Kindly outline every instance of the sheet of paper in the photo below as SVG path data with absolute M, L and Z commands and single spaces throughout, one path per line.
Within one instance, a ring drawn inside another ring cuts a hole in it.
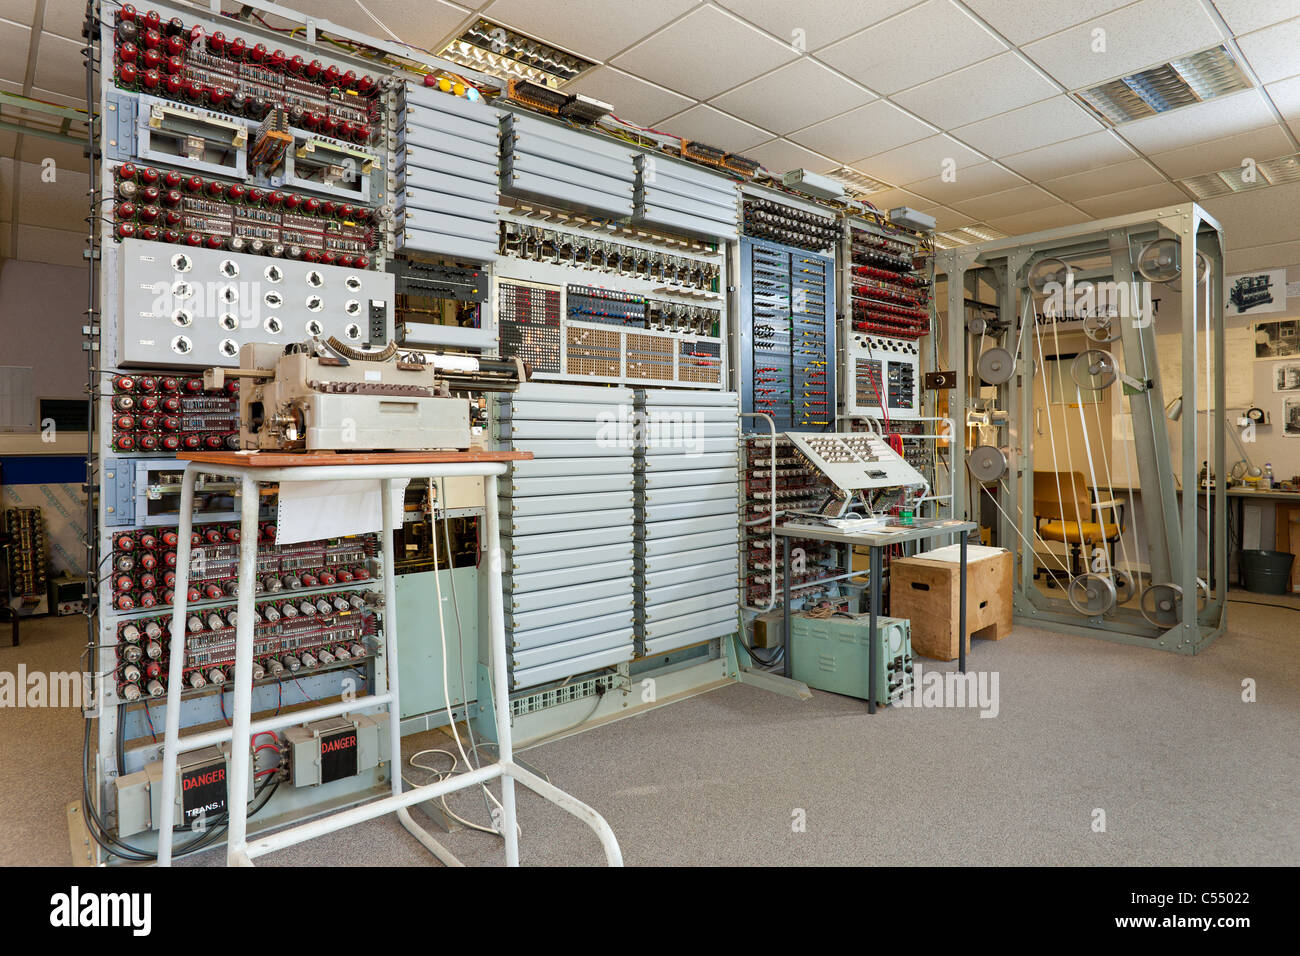
M 380 510 L 380 482 L 372 479 L 361 480 L 296 482 L 286 480 L 279 485 L 276 545 L 292 544 L 319 539 L 381 531 L 382 517 Z M 406 480 L 397 480 L 394 485 L 391 501 L 394 528 L 403 522 Z
M 918 557 L 956 563 L 960 562 L 960 544 L 953 544 L 920 553 Z M 1006 553 L 1006 549 L 972 544 L 967 545 L 967 557 L 968 563 Z

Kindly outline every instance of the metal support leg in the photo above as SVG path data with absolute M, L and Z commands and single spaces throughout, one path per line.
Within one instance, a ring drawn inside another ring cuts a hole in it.
M 783 624 L 784 676 L 788 678 L 793 678 L 793 663 L 791 647 L 791 591 L 790 554 L 791 546 L 789 537 L 783 537 L 783 568 L 782 572 L 783 590 Z
M 174 605 L 169 640 L 169 664 L 165 726 L 157 866 L 170 867 L 175 819 L 176 779 L 182 684 L 186 645 L 186 616 L 190 566 L 194 492 L 197 476 L 192 467 L 187 467 L 183 474 L 179 503 L 178 539 Z
M 870 569 L 869 573 L 870 591 L 869 626 L 868 701 L 868 714 L 876 713 L 876 689 L 880 648 L 878 625 L 878 617 L 882 596 L 882 549 L 874 544 L 870 549 Z
M 964 674 L 966 670 L 967 636 L 967 550 L 968 536 L 967 532 L 960 532 L 959 537 L 960 565 L 959 574 L 959 671 Z
M 252 701 L 252 664 L 254 641 L 254 605 L 256 594 L 256 564 L 258 535 L 259 485 L 255 477 L 245 474 L 241 481 L 241 519 L 239 556 L 236 639 L 231 750 L 227 797 L 229 828 L 227 842 L 227 864 L 252 866 L 247 854 L 247 815 L 251 757 L 250 732 Z
M 513 750 L 503 606 L 502 560 L 499 527 L 497 482 L 493 477 L 484 480 L 485 496 L 484 545 L 488 550 L 488 580 L 489 640 L 493 689 L 493 703 L 497 733 L 499 759 L 502 764 L 513 765 Z M 510 775 L 503 775 L 501 779 L 502 795 L 502 815 L 501 826 L 507 866 L 519 866 L 514 780 Z

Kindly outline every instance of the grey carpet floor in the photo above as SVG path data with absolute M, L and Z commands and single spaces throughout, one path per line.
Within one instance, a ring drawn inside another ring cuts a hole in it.
M 1300 864 L 1300 618 L 1293 609 L 1232 605 L 1230 633 L 1194 659 L 1022 627 L 1002 642 L 977 642 L 970 666 L 999 674 L 1000 714 L 988 720 L 973 710 L 883 710 L 871 717 L 859 701 L 821 693 L 803 703 L 739 684 L 531 749 L 522 757 L 607 817 L 631 865 L 1135 864 Z M 69 857 L 63 807 L 78 794 L 81 723 L 75 712 L 0 710 L 0 864 L 67 864 Z M 432 859 L 390 816 L 265 857 L 263 865 L 427 865 Z M 521 861 L 533 865 L 596 864 L 603 859 L 590 830 L 526 791 L 520 795 Z M 82 637 L 77 625 L 49 619 L 25 626 L 23 648 L 0 647 L 0 670 L 70 665 Z M 500 863 L 501 843 L 495 836 L 464 830 L 440 837 L 468 865 Z M 459 794 L 450 801 L 458 813 L 483 824 L 489 818 L 479 794 Z M 453 745 L 440 731 L 406 739 L 406 751 Z M 225 851 L 211 851 L 186 862 L 219 866 Z M 1242 702 L 1242 681 L 1256 681 L 1257 702 Z M 1093 832 L 1097 810 L 1105 813 L 1105 832 Z M 792 826 L 797 812 L 807 822 L 801 831 Z

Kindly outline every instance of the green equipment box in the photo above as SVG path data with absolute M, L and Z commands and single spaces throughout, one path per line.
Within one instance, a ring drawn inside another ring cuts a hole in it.
M 869 668 L 869 614 L 838 614 L 828 618 L 812 618 L 797 614 L 791 617 L 791 653 L 793 657 L 793 677 L 816 689 L 865 700 L 868 696 Z M 877 705 L 887 705 L 900 699 L 912 689 L 913 664 L 910 620 L 883 616 L 877 618 L 880 655 L 877 664 L 875 695 Z

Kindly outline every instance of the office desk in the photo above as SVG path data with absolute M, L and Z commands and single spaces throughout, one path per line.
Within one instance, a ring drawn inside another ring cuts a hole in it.
M 967 535 L 978 527 L 975 523 L 956 519 L 920 519 L 912 527 L 895 526 L 893 531 L 858 531 L 848 532 L 804 526 L 776 526 L 775 534 L 783 539 L 783 635 L 785 655 L 785 677 L 793 677 L 791 638 L 790 539 L 804 539 L 851 545 L 865 546 L 870 549 L 869 587 L 870 591 L 869 633 L 868 714 L 876 711 L 875 689 L 877 661 L 879 650 L 878 616 L 881 603 L 881 584 L 882 551 L 887 546 L 956 535 L 960 545 L 959 656 L 959 670 L 964 673 L 966 660 L 966 617 Z

